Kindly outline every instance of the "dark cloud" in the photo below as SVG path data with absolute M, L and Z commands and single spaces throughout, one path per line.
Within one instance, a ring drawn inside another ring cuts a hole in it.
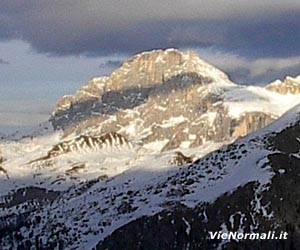
M 122 60 L 128 55 L 150 49 L 172 47 L 184 49 L 202 48 L 202 52 L 206 51 L 205 58 L 231 75 L 233 79 L 239 82 L 261 82 L 266 81 L 289 74 L 299 74 L 300 44 L 300 4 L 299 0 L 276 1 L 272 0 L 237 0 L 233 1 L 213 0 L 164 0 L 129 0 L 125 1 L 111 0 L 62 0 L 58 1 L 38 0 L 21 1 L 17 0 L 0 0 L 0 40 L 8 40 L 13 39 L 22 40 L 30 44 L 32 49 L 40 53 L 59 56 L 74 55 L 101 56 L 99 64 L 100 68 L 109 72 L 120 65 Z
M 162 1 L 130 0 L 126 1 L 108 0 L 97 1 L 93 0 L 62 0 L 58 1 L 36 0 L 21 1 L 17 0 L 0 0 L 0 40 L 17 38 L 29 42 L 36 51 L 53 55 L 74 55 L 83 54 L 93 56 L 117 53 L 133 53 L 154 48 L 175 47 L 209 47 L 214 46 L 255 57 L 264 56 L 287 56 L 300 54 L 300 4 L 299 0 L 275 1 L 270 0 L 252 1 L 239 0 L 233 1 L 207 0 L 203 1 L 189 0 L 170 0 Z
M 234 82 L 249 85 L 264 85 L 278 79 L 283 79 L 287 76 L 290 76 L 295 77 L 299 75 L 300 63 L 296 64 L 298 65 L 293 66 L 289 66 L 282 68 L 269 68 L 264 71 L 264 73 L 258 75 L 254 75 L 251 71 L 251 67 L 238 67 L 234 69 L 226 71 Z
M 8 61 L 0 58 L 0 65 L 8 65 L 11 63 Z
M 120 60 L 108 60 L 106 61 L 102 63 L 101 63 L 99 67 L 102 68 L 117 68 L 124 62 Z
M 213 48 L 206 49 L 198 49 L 197 51 L 201 56 L 203 58 L 215 65 L 230 75 L 232 79 L 236 82 L 246 84 L 260 84 L 266 83 L 272 81 L 276 79 L 282 79 L 287 75 L 294 76 L 299 75 L 300 71 L 300 56 L 285 57 L 281 57 L 249 58 L 229 52 L 220 51 Z

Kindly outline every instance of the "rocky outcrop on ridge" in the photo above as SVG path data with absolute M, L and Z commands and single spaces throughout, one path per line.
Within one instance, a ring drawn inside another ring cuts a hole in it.
M 300 94 L 300 75 L 296 77 L 295 78 L 287 76 L 283 81 L 279 80 L 277 80 L 270 84 L 266 86 L 266 89 L 282 94 Z

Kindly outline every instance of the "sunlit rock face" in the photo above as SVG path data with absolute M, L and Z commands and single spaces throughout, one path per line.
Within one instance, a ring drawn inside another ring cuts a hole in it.
M 73 104 L 95 99 L 100 98 L 104 92 L 120 90 L 124 90 L 130 88 L 143 88 L 161 84 L 170 79 L 179 75 L 183 75 L 193 73 L 203 77 L 213 77 L 217 80 L 229 81 L 227 75 L 214 67 L 201 60 L 197 54 L 190 52 L 183 53 L 175 49 L 168 49 L 166 50 L 157 50 L 148 52 L 144 52 L 136 55 L 124 62 L 120 68 L 116 70 L 108 77 L 93 78 L 87 85 L 82 87 L 74 96 L 73 98 L 69 96 L 64 98 L 64 102 L 59 102 L 54 112 L 55 115 L 60 110 L 68 109 L 71 106 L 65 104 L 67 103 Z
M 271 91 L 277 92 L 277 93 L 286 95 L 287 94 L 300 94 L 300 76 L 295 77 L 295 78 L 287 76 L 283 81 L 279 80 L 277 80 L 274 82 L 266 86 L 266 90 L 267 89 Z
M 237 123 L 239 124 L 234 128 L 234 131 L 232 135 L 235 137 L 242 137 L 257 130 L 257 129 L 262 128 L 274 121 L 274 117 L 271 116 L 267 114 L 259 112 L 254 112 L 250 113 L 247 113 L 242 116 Z

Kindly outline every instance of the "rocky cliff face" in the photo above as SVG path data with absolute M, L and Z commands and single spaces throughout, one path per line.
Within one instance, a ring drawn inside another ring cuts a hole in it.
M 229 81 L 227 75 L 210 65 L 200 59 L 198 55 L 192 52 L 184 53 L 174 49 L 168 49 L 166 50 L 157 50 L 148 52 L 144 52 L 136 55 L 124 62 L 122 66 L 111 74 L 109 77 L 105 77 L 93 78 L 87 85 L 82 87 L 74 96 L 65 96 L 57 105 L 54 111 L 54 116 L 59 114 L 63 110 L 69 109 L 71 105 L 75 105 L 79 103 L 87 102 L 97 100 L 106 92 L 133 89 L 137 88 L 141 90 L 152 86 L 159 85 L 177 76 L 192 73 L 199 73 L 203 78 L 207 77 L 209 78 L 214 77 L 216 81 Z
M 262 112 L 249 112 L 251 113 L 247 113 L 243 114 L 237 122 L 238 125 L 234 127 L 234 132 L 233 130 L 232 136 L 236 138 L 246 136 L 246 135 L 256 131 L 257 129 L 262 128 L 271 123 L 274 119 L 269 115 Z
M 7 174 L 7 171 L 3 168 L 2 164 L 5 160 L 1 153 L 1 150 L 0 152 L 0 174 L 4 175 L 8 178 L 9 178 Z
M 283 81 L 279 80 L 277 80 L 274 82 L 266 86 L 266 89 L 282 94 L 299 94 L 300 92 L 300 76 L 295 77 L 295 78 L 287 76 Z

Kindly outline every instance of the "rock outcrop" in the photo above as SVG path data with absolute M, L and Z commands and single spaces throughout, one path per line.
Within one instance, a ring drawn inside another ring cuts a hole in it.
M 234 128 L 233 137 L 242 137 L 255 131 L 259 128 L 262 128 L 269 124 L 273 121 L 275 120 L 275 118 L 267 114 L 260 112 L 253 112 L 249 113 L 245 113 L 237 122 L 238 125 Z
M 123 148 L 131 148 L 132 146 L 130 142 L 126 138 L 119 134 L 114 132 L 110 132 L 112 133 L 107 133 L 100 136 L 81 135 L 71 140 L 63 141 L 59 143 L 52 147 L 52 149 L 48 152 L 46 156 L 40 158 L 33 161 L 29 162 L 29 164 L 39 162 L 45 160 L 49 160 L 55 157 L 71 153 L 80 154 L 86 153 L 90 151 L 93 151 L 109 149 L 115 149 L 120 150 Z
M 300 94 L 300 75 L 296 77 L 295 78 L 287 76 L 283 81 L 279 80 L 277 80 L 270 84 L 266 86 L 266 89 L 276 92 L 280 94 L 286 95 L 287 94 Z
M 5 159 L 2 154 L 1 149 L 0 152 L 0 174 L 1 174 L 5 175 L 8 180 L 9 178 L 7 171 L 3 166 L 2 164 L 5 162 Z

